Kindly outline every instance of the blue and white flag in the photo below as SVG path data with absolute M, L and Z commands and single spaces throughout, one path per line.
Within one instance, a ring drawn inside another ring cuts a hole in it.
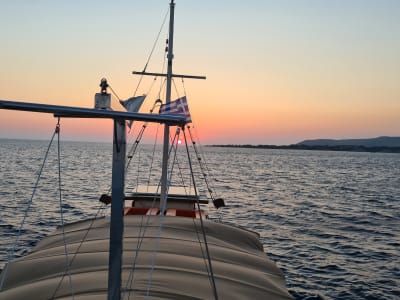
M 186 97 L 187 96 L 184 96 L 168 103 L 164 104 L 161 105 L 159 113 L 162 114 L 181 114 L 185 115 L 186 119 L 185 118 L 186 123 L 190 123 L 192 122 L 187 102 Z
M 138 112 L 143 102 L 146 97 L 146 95 L 142 95 L 144 96 L 140 96 L 129 98 L 129 99 L 124 101 L 120 100 L 120 104 L 129 112 Z M 128 127 L 131 128 L 133 121 L 131 120 L 132 121 L 128 121 Z

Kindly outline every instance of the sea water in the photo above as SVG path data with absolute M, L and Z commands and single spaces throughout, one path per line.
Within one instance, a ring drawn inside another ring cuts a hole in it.
M 276 262 L 284 273 L 289 290 L 298 299 L 400 299 L 400 154 L 229 148 L 201 147 L 201 152 L 191 160 L 195 163 L 200 155 L 203 168 L 194 168 L 203 178 L 206 173 L 209 188 L 200 182 L 195 182 L 200 190 L 212 189 L 214 196 L 224 198 L 227 206 L 217 211 L 210 206 L 209 211 L 210 218 L 222 217 L 222 221 L 244 227 L 259 233 L 267 255 Z M 48 143 L 43 141 L 0 140 L 0 268 L 4 267 L 17 236 L 19 240 L 15 247 L 16 257 L 29 252 L 39 240 L 52 231 L 62 222 L 71 222 L 94 216 L 97 210 L 99 195 L 109 192 L 111 177 L 112 145 L 103 143 L 61 142 L 59 163 L 56 144 L 51 147 L 42 171 L 41 170 Z M 140 146 L 136 151 L 128 173 L 141 179 L 127 180 L 126 189 L 133 189 L 136 185 L 159 179 L 160 147 Z M 64 219 L 60 218 L 59 178 L 61 178 L 61 203 Z M 183 166 L 182 162 L 174 167 L 178 174 Z M 24 225 L 19 235 L 19 227 L 26 214 Z M 145 174 L 144 169 L 158 171 Z M 183 146 L 178 152 L 186 152 Z M 42 176 L 37 184 L 38 173 Z

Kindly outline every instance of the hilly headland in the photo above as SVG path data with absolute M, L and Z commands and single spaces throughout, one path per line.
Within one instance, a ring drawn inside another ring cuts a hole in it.
M 395 137 L 381 136 L 381 137 L 358 139 L 315 139 L 305 140 L 295 144 L 285 145 L 276 145 L 262 144 L 258 145 L 244 144 L 242 145 L 238 144 L 210 145 L 216 147 L 249 148 L 272 149 L 310 150 L 329 151 L 344 151 L 367 152 L 399 153 L 400 153 L 400 137 Z

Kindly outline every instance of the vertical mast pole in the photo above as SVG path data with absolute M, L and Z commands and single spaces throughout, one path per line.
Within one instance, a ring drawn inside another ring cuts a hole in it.
M 124 223 L 123 222 L 124 196 L 125 159 L 126 151 L 126 135 L 125 120 L 121 119 L 114 119 L 114 134 L 113 151 L 112 174 L 112 194 L 111 210 L 110 233 L 109 266 L 108 281 L 108 300 L 119 300 L 121 297 L 121 276 L 122 254 L 122 244 Z
M 168 162 L 169 138 L 169 125 L 165 124 L 164 130 L 163 153 L 162 169 L 161 186 L 160 212 L 160 213 L 164 214 L 167 206 L 167 194 L 168 184 L 167 180 Z M 168 62 L 167 71 L 166 99 L 166 103 L 169 103 L 171 100 L 171 94 L 172 72 L 173 50 L 174 19 L 174 11 L 175 5 L 174 0 L 171 0 L 170 5 L 169 35 L 168 40 L 168 51 L 167 58 Z

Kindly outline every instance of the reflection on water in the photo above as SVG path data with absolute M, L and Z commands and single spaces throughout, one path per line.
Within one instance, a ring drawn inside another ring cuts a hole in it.
M 314 294 L 329 299 L 394 299 L 400 296 L 400 154 L 392 154 L 252 149 L 237 149 L 204 147 L 210 180 L 218 197 L 223 197 L 228 206 L 222 209 L 223 220 L 259 232 L 266 251 L 270 257 L 276 261 L 285 274 L 289 288 L 296 297 L 310 299 Z M 62 144 L 62 186 L 64 218 L 69 222 L 95 215 L 98 197 L 109 189 L 111 165 L 111 145 L 98 143 L 79 143 L 67 142 Z M 1 182 L 0 187 L 0 232 L 2 239 L 0 250 L 1 265 L 7 260 L 7 249 L 11 245 L 23 215 L 23 210 L 30 197 L 47 143 L 1 140 L 0 145 Z M 49 159 L 32 206 L 18 249 L 18 255 L 22 255 L 42 237 L 50 232 L 60 223 L 57 187 L 57 169 L 56 150 L 50 152 Z M 157 182 L 159 178 L 160 159 L 151 160 L 152 146 L 142 146 L 132 162 L 128 177 L 135 177 L 139 174 L 140 180 L 127 181 L 127 190 L 133 190 L 138 183 Z M 177 171 L 186 164 L 181 157 L 179 163 L 173 167 Z M 218 213 L 210 206 L 210 218 L 216 217 Z M 181 178 L 177 176 L 171 179 L 178 184 Z M 205 191 L 206 187 L 199 182 L 200 191 Z M 199 168 L 195 168 L 196 173 L 203 174 Z M 187 169 L 181 171 L 186 178 Z M 152 166 L 151 175 L 146 171 Z

